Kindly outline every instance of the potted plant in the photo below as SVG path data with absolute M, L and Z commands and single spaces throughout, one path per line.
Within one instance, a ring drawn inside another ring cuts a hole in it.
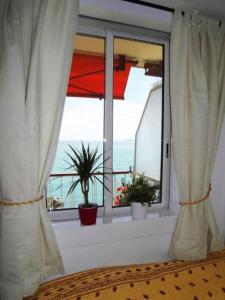
M 54 197 L 48 197 L 47 200 L 47 206 L 50 211 L 55 209 L 62 208 L 64 207 L 64 203 L 61 200 L 61 199 Z
M 124 179 L 122 179 L 122 185 L 117 190 L 120 194 L 116 195 L 117 202 L 121 205 L 131 205 L 131 209 L 132 219 L 145 219 L 147 216 L 148 207 L 157 200 L 159 192 L 159 185 L 152 182 L 144 176 L 138 176 L 132 175 L 132 179 L 131 182 L 126 183 Z
M 80 221 L 82 225 L 91 225 L 96 224 L 97 213 L 98 205 L 95 203 L 90 203 L 88 198 L 90 181 L 93 183 L 94 178 L 103 185 L 107 189 L 104 183 L 97 175 L 102 175 L 105 177 L 106 172 L 102 172 L 104 163 L 107 159 L 103 160 L 102 158 L 103 154 L 99 154 L 97 146 L 94 150 L 90 150 L 89 143 L 86 147 L 82 141 L 81 150 L 74 148 L 70 145 L 69 146 L 72 152 L 73 153 L 66 152 L 66 153 L 70 161 L 66 161 L 69 165 L 67 169 L 72 169 L 76 173 L 78 178 L 73 181 L 68 191 L 67 196 L 73 192 L 79 183 L 81 188 L 84 199 L 84 203 L 78 205 Z

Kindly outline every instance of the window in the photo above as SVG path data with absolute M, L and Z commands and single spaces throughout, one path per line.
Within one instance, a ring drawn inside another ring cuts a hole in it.
M 98 147 L 99 152 L 103 153 L 103 126 L 105 87 L 105 57 L 104 53 L 105 43 L 104 38 L 82 35 L 78 34 L 75 39 L 75 45 L 67 93 L 57 151 L 50 179 L 48 183 L 48 188 L 47 192 L 48 198 L 48 209 L 67 209 L 76 208 L 78 204 L 83 202 L 82 194 L 79 184 L 72 194 L 67 195 L 71 182 L 77 177 L 70 171 L 65 171 L 68 167 L 66 152 L 69 152 L 69 145 L 78 149 L 81 147 L 81 140 L 85 144 L 89 143 L 91 147 Z M 90 187 L 89 198 L 94 203 L 97 196 L 99 206 L 103 206 L 103 189 L 96 180 Z
M 62 124 L 57 152 L 51 176 L 48 182 L 47 189 L 48 209 L 53 211 L 59 216 L 75 216 L 77 212 L 73 210 L 83 201 L 81 192 L 78 187 L 72 195 L 67 196 L 67 192 L 71 182 L 76 175 L 66 172 L 65 151 L 69 150 L 68 144 L 79 148 L 82 141 L 92 146 L 98 147 L 99 153 L 104 153 L 104 158 L 109 158 L 105 164 L 105 168 L 112 170 L 112 174 L 104 181 L 110 192 L 102 187 L 97 181 L 93 183 L 90 190 L 90 200 L 98 203 L 100 207 L 99 214 L 111 215 L 128 211 L 129 207 L 122 207 L 116 202 L 117 190 L 121 183 L 122 178 L 129 182 L 131 172 L 145 175 L 151 180 L 160 184 L 160 195 L 156 202 L 155 207 L 164 207 L 168 206 L 169 190 L 169 152 L 170 126 L 168 93 L 167 89 L 168 61 L 168 41 L 162 38 L 156 38 L 151 31 L 132 28 L 132 34 L 129 27 L 119 26 L 92 20 L 91 25 L 82 18 L 79 32 L 76 36 L 74 53 Z
M 128 61 L 132 63 L 123 101 L 113 101 L 113 169 L 115 174 L 113 182 L 114 200 L 114 206 L 120 205 L 116 191 L 122 180 L 130 181 L 129 174 L 131 170 L 134 174 L 143 174 L 150 180 L 160 185 L 161 177 L 161 163 L 162 119 L 162 84 L 163 74 L 162 70 L 163 56 L 163 46 L 136 40 L 114 37 L 114 58 L 123 53 Z M 160 196 L 156 202 L 161 201 Z M 113 83 L 115 86 L 115 79 Z

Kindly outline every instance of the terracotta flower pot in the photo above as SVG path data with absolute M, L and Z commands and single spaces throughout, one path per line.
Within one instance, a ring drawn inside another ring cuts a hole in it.
M 80 204 L 78 207 L 79 211 L 79 216 L 81 225 L 92 225 L 96 224 L 96 222 L 98 206 L 96 203 L 89 203 L 88 205 L 84 204 Z

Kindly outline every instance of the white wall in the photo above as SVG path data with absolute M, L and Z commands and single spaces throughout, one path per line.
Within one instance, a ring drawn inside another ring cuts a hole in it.
M 118 0 L 81 0 L 80 3 L 80 14 L 84 16 L 89 16 L 94 18 L 103 19 L 107 19 L 107 20 L 121 23 L 121 19 L 124 24 L 126 24 L 149 28 L 160 31 L 166 32 L 170 32 L 171 12 L 155 9 L 155 8 L 138 5 L 134 3 L 128 3 L 124 1 Z
M 168 260 L 169 256 L 168 251 L 172 233 L 175 225 L 176 219 L 175 215 L 157 217 L 153 217 L 146 220 L 131 221 L 129 220 L 107 224 L 102 224 L 91 226 L 87 226 L 81 227 L 74 221 L 53 224 L 56 236 L 63 259 L 65 267 L 66 274 L 76 272 L 95 267 L 125 264 L 145 263 L 150 262 Z

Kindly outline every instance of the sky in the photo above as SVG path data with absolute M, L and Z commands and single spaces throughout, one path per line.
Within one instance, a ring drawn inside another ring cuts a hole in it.
M 114 108 L 114 130 L 113 132 L 115 140 L 134 139 L 135 133 L 151 88 L 159 81 L 159 78 L 144 75 L 144 69 L 132 67 L 130 73 L 125 93 L 125 100 L 114 100 L 113 104 Z M 66 99 L 62 123 L 59 140 L 71 141 L 72 140 L 99 140 L 97 141 L 103 140 L 103 127 L 104 105 L 104 100 L 94 99 L 66 97 Z

